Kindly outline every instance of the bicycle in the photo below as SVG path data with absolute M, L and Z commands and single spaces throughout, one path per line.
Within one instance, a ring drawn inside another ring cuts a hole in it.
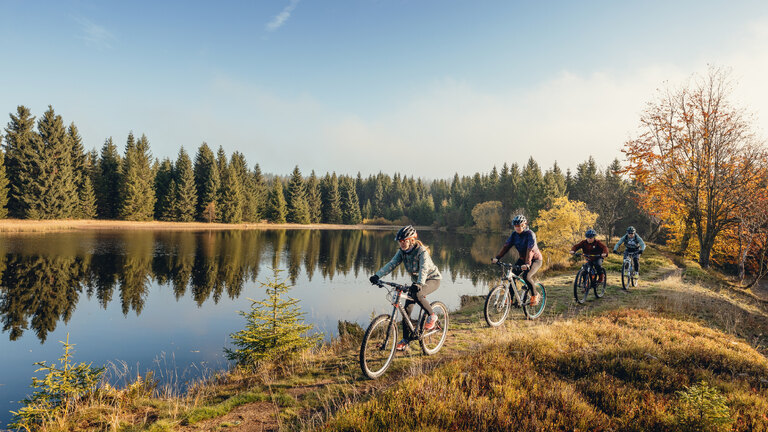
M 449 317 L 446 305 L 438 301 L 430 303 L 433 311 L 438 317 L 435 327 L 429 331 L 424 328 L 428 316 L 422 307 L 415 325 L 405 311 L 401 300 L 414 300 L 407 293 L 410 286 L 389 282 L 379 281 L 376 285 L 382 288 L 389 285 L 387 297 L 393 308 L 391 314 L 383 314 L 375 317 L 365 332 L 360 349 L 359 360 L 362 371 L 369 379 L 374 379 L 384 374 L 394 358 L 396 345 L 398 341 L 398 331 L 395 319 L 397 311 L 411 331 L 411 340 L 418 340 L 425 355 L 433 355 L 441 349 L 446 339 L 449 322 Z
M 500 326 L 508 316 L 511 306 L 522 307 L 524 315 L 529 319 L 535 319 L 541 315 L 545 307 L 547 299 L 546 291 L 542 283 L 536 283 L 534 289 L 540 297 L 539 303 L 535 305 L 530 305 L 530 292 L 524 279 L 518 274 L 522 272 L 521 267 L 499 261 L 497 263 L 502 269 L 502 280 L 500 284 L 492 288 L 486 298 L 484 310 L 485 320 L 490 327 Z M 517 283 L 521 284 L 519 289 Z
M 605 269 L 601 268 L 599 273 L 592 261 L 586 261 L 581 267 L 577 273 L 573 283 L 574 297 L 578 304 L 582 304 L 585 302 L 590 289 L 593 289 L 596 298 L 601 298 L 605 295 L 606 281 L 607 279 Z M 585 258 L 598 257 L 603 255 L 599 255 L 578 253 L 573 255 L 575 257 L 584 256 Z M 603 281 L 599 283 L 599 276 L 603 274 Z
M 637 277 L 635 276 L 634 259 L 635 257 L 640 255 L 642 251 L 627 252 L 625 251 L 622 268 L 621 281 L 622 279 L 622 289 L 628 290 L 628 286 L 637 287 Z M 620 252 L 616 252 L 617 254 Z

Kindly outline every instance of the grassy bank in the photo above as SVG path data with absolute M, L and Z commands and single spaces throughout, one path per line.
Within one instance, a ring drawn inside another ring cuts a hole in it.
M 11 219 L 0 219 L 0 233 L 50 232 L 88 230 L 193 230 L 197 231 L 206 230 L 232 230 L 295 229 L 355 229 L 378 230 L 393 230 L 393 225 L 374 225 L 362 224 L 354 225 L 332 224 L 292 224 L 254 223 L 229 224 L 219 223 L 189 222 L 139 221 L 104 220 L 33 220 Z M 429 229 L 425 226 L 420 229 Z
M 549 295 L 547 311 L 538 321 L 526 321 L 516 309 L 502 328 L 487 329 L 482 318 L 482 299 L 470 297 L 459 311 L 451 312 L 452 323 L 444 350 L 434 357 L 423 357 L 415 350 L 397 357 L 392 368 L 378 381 L 363 380 L 357 361 L 361 329 L 343 325 L 342 337 L 279 369 L 264 369 L 252 374 L 226 373 L 179 396 L 158 396 L 149 385 L 101 393 L 66 418 L 54 422 L 45 430 L 182 430 L 293 430 L 297 429 L 378 430 L 384 420 L 390 429 L 421 430 L 515 429 L 570 430 L 705 430 L 696 419 L 703 402 L 708 407 L 706 427 L 768 430 L 768 362 L 768 303 L 723 282 L 713 272 L 704 284 L 696 273 L 680 267 L 658 250 L 650 250 L 642 257 L 640 286 L 627 292 L 621 290 L 617 272 L 621 257 L 612 255 L 607 261 L 609 285 L 604 299 L 589 298 L 584 306 L 574 304 L 571 283 L 579 262 L 559 271 L 548 271 L 545 280 Z

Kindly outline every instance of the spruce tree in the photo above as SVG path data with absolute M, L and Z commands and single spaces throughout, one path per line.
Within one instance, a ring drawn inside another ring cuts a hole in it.
M 270 191 L 266 206 L 268 219 L 272 222 L 279 223 L 285 223 L 286 221 L 287 208 L 281 180 L 278 178 L 273 179 L 273 185 Z
M 256 211 L 255 216 L 255 220 L 259 221 L 267 216 L 267 204 L 268 195 L 267 186 L 261 171 L 259 164 L 255 164 L 252 179 L 253 195 L 255 202 L 254 206 Z
M 72 164 L 72 147 L 61 117 L 55 114 L 54 109 L 50 106 L 38 123 L 38 139 L 33 140 L 31 156 L 22 167 L 20 174 L 24 187 L 23 194 L 19 197 L 27 211 L 25 217 L 35 219 L 52 219 L 72 217 L 78 201 L 73 175 Z
M 195 181 L 197 192 L 197 207 L 196 211 L 198 220 L 212 222 L 216 217 L 216 203 L 220 181 L 218 169 L 213 152 L 204 141 L 199 149 L 195 159 L 194 170 Z
M 309 207 L 307 202 L 304 181 L 297 165 L 293 171 L 288 186 L 286 197 L 288 212 L 287 217 L 287 221 L 293 223 L 306 224 L 310 223 L 310 218 Z
M 175 203 L 175 198 L 172 194 L 177 192 L 173 186 L 172 181 L 175 185 L 173 169 L 173 165 L 169 159 L 165 158 L 161 163 L 155 175 L 154 184 L 154 189 L 156 200 L 154 210 L 154 218 L 158 220 L 173 220 L 173 206 Z
M 231 164 L 241 184 L 243 198 L 242 213 L 242 220 L 248 222 L 252 222 L 257 221 L 258 210 L 256 197 L 254 191 L 254 183 L 253 174 L 248 170 L 247 161 L 242 153 L 235 151 L 232 155 L 230 164 Z
M 240 223 L 242 220 L 242 208 L 243 200 L 242 187 L 236 171 L 231 164 L 223 166 L 221 178 L 221 182 L 219 206 L 221 221 L 225 223 Z
M 307 180 L 306 185 L 307 197 L 310 219 L 310 223 L 320 223 L 322 219 L 322 197 L 320 189 L 320 183 L 313 169 Z
M 332 176 L 326 174 L 323 180 L 323 218 L 325 223 L 338 224 L 342 222 L 342 217 L 340 200 L 338 179 L 334 171 Z
M 9 182 L 8 203 L 9 216 L 17 218 L 26 217 L 26 209 L 21 197 L 24 193 L 29 175 L 22 175 L 22 167 L 29 165 L 34 157 L 32 149 L 34 141 L 39 139 L 34 130 L 35 119 L 28 108 L 18 105 L 16 115 L 10 113 L 10 120 L 5 130 L 6 134 L 4 141 L 6 174 Z
M 125 155 L 121 171 L 121 204 L 120 217 L 126 220 L 141 221 L 152 220 L 156 198 L 154 192 L 154 178 L 151 165 L 152 161 L 148 139 L 144 135 L 135 142 L 131 132 L 127 141 Z
M 383 217 L 385 206 L 385 198 L 384 187 L 379 175 L 377 176 L 375 182 L 375 188 L 373 202 L 373 208 L 372 210 L 373 216 L 379 217 Z
M 97 211 L 99 218 L 104 219 L 117 219 L 119 215 L 120 203 L 120 186 L 121 182 L 120 169 L 122 164 L 122 160 L 111 137 L 106 139 L 102 149 L 96 170 L 98 181 L 95 186 Z
M 529 220 L 535 220 L 540 210 L 544 208 L 543 183 L 543 178 L 540 167 L 531 156 L 521 174 L 520 192 L 518 196 L 520 199 L 518 207 L 523 208 L 528 216 Z
M 9 183 L 8 179 L 6 175 L 5 162 L 4 151 L 0 147 L 0 219 L 5 219 L 8 215 L 8 201 Z M 0 134 L 0 142 L 2 142 L 2 137 Z
M 91 178 L 94 160 L 85 153 L 82 143 L 82 139 L 74 123 L 71 123 L 67 131 L 72 147 L 72 164 L 78 204 L 73 213 L 74 218 L 91 219 L 96 217 L 97 213 L 95 192 Z
M 173 220 L 184 222 L 190 222 L 195 219 L 197 200 L 197 195 L 194 174 L 189 156 L 182 146 L 174 167 L 174 184 L 175 188 L 174 195 L 174 201 L 172 205 L 172 214 Z
M 346 177 L 342 177 L 339 190 L 341 198 L 341 202 L 342 222 L 346 224 L 359 224 L 362 220 L 358 198 L 354 181 L 350 178 Z

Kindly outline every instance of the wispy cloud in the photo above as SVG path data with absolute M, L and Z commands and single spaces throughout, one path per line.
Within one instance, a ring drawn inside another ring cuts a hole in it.
M 285 23 L 290 17 L 293 11 L 299 2 L 299 0 L 290 0 L 289 4 L 266 25 L 265 30 L 271 32 L 275 31 L 285 24 Z
M 106 28 L 91 21 L 83 17 L 74 17 L 75 21 L 79 24 L 82 32 L 79 36 L 80 39 L 85 40 L 87 44 L 101 48 L 105 48 L 109 49 L 112 48 L 111 43 L 114 39 L 114 37 Z

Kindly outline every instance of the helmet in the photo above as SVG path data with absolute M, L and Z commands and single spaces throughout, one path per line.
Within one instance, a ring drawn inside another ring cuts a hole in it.
M 635 234 L 636 230 L 635 227 L 631 226 L 629 226 L 626 231 L 628 235 L 629 234 Z
M 411 224 L 402 228 L 397 232 L 395 240 L 399 241 L 417 237 L 417 233 L 415 229 Z
M 521 214 L 518 214 L 513 218 L 512 223 L 513 227 L 515 225 L 520 225 L 527 222 L 527 220 L 525 216 Z
M 596 233 L 597 234 L 595 230 L 591 228 L 590 228 L 586 231 L 585 236 L 585 237 L 589 238 L 593 238 L 596 237 Z

